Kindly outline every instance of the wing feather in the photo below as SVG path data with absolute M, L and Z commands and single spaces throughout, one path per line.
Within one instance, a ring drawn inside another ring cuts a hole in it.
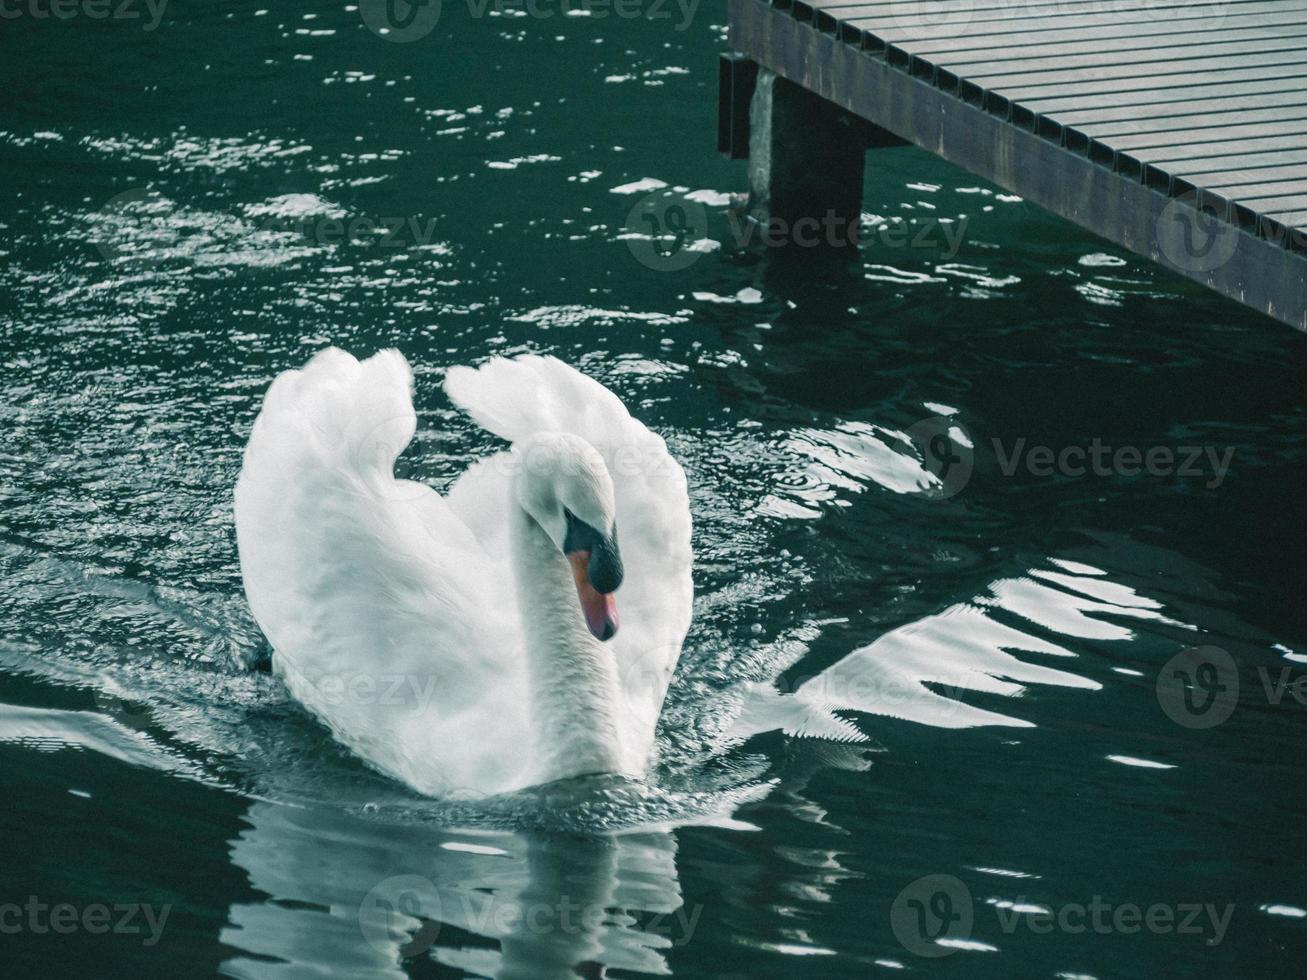
M 526 731 L 521 709 L 520 628 L 516 611 L 501 595 L 497 609 L 487 606 L 500 572 L 447 502 L 427 486 L 393 477 L 394 462 L 416 431 L 409 366 L 397 351 L 384 351 L 363 362 L 331 348 L 315 356 L 304 369 L 285 372 L 272 384 L 249 441 L 235 496 L 237 536 L 246 591 L 254 615 L 275 649 L 274 664 L 296 697 L 363 758 L 425 792 L 443 794 L 464 789 L 493 791 L 512 781 L 502 762 L 520 755 L 510 747 Z M 504 700 L 495 733 L 465 722 Z

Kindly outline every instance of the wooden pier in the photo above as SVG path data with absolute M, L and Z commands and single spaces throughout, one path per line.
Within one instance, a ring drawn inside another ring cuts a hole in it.
M 724 153 L 750 157 L 751 208 L 760 221 L 816 217 L 860 207 L 863 153 L 866 147 L 908 141 L 1108 239 L 1299 329 L 1307 331 L 1307 0 L 879 0 L 728 0 L 731 55 L 722 60 L 719 144 Z

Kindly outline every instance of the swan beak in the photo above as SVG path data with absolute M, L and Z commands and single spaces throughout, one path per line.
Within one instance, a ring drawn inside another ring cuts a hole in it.
M 580 604 L 589 630 L 599 640 L 606 641 L 612 638 L 617 631 L 619 623 L 614 593 L 599 593 L 590 582 L 589 573 L 590 551 L 579 550 L 566 553 L 570 563 Z

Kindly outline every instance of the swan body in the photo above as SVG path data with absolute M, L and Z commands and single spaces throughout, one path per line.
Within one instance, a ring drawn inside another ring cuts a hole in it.
M 293 695 L 361 759 L 426 794 L 453 797 L 487 795 L 593 772 L 643 775 L 652 759 L 656 721 L 690 621 L 692 598 L 689 506 L 685 476 L 660 438 L 632 417 L 614 393 L 554 358 L 526 356 L 449 369 L 444 390 L 478 423 L 513 446 L 474 463 L 443 496 L 421 483 L 396 479 L 393 465 L 416 431 L 410 367 L 396 350 L 361 361 L 332 348 L 273 381 L 250 437 L 235 495 L 237 539 L 245 588 L 254 616 L 274 647 L 273 664 Z

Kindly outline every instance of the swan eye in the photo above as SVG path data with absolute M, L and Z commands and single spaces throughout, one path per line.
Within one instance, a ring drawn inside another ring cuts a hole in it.
M 611 593 L 620 586 L 624 574 L 615 527 L 611 536 L 606 536 L 591 525 L 579 519 L 569 510 L 564 508 L 566 520 L 566 533 L 563 550 L 566 555 L 584 553 L 588 555 L 587 576 L 594 589 L 601 594 Z

